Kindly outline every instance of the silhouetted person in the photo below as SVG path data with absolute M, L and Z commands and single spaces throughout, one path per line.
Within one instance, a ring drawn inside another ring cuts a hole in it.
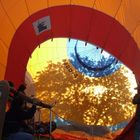
M 23 124 L 24 120 L 26 120 L 31 119 L 34 115 L 36 111 L 36 106 L 34 105 L 31 106 L 33 107 L 26 109 L 25 109 L 24 105 L 25 105 L 24 101 L 20 95 L 19 97 L 17 92 L 17 96 L 15 97 L 14 98 L 11 104 L 11 105 L 10 109 L 6 112 L 5 122 L 3 130 L 3 136 L 6 137 L 7 140 L 33 140 L 33 136 L 30 134 L 23 131 Z M 22 89 L 18 89 L 18 92 L 21 91 L 22 93 Z M 25 86 L 25 89 L 23 91 L 27 88 Z
M 134 97 L 132 103 L 133 101 L 133 104 L 137 105 L 135 116 L 136 117 L 135 126 L 134 130 L 135 128 L 134 133 L 134 140 L 140 140 L 140 85 L 138 85 L 137 89 L 138 91 L 136 95 Z

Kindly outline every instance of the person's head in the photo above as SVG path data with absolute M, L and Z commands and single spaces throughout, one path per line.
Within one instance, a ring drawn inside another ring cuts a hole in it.
M 25 84 L 21 84 L 18 88 L 18 91 L 24 92 L 25 88 L 26 90 L 26 85 Z
M 8 81 L 8 83 L 10 87 L 14 87 L 14 83 L 12 81 Z

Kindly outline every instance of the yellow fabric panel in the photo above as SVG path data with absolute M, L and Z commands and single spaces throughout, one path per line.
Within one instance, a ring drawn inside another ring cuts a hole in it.
M 15 28 L 18 28 L 21 23 L 29 16 L 28 13 L 26 5 L 25 0 L 17 0 L 19 1 L 15 0 L 7 1 L 6 0 L 2 2 L 3 6 L 4 6 L 5 10 L 7 13 L 11 21 L 11 24 L 13 24 Z

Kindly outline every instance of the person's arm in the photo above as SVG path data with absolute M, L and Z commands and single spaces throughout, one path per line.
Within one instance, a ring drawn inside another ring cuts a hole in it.
M 132 102 L 134 104 L 140 104 L 140 94 L 136 94 L 133 99 Z

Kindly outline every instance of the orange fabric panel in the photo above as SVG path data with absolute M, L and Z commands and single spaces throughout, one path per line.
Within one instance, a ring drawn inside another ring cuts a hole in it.
M 119 135 L 115 138 L 113 139 L 116 140 L 134 140 L 134 129 L 135 121 L 135 117 L 133 117 L 133 118 L 129 123 L 124 129 L 120 135 Z
M 5 13 L 3 10 L 3 9 L 0 5 L 0 40 L 2 40 L 8 49 L 10 47 L 10 43 L 12 39 L 13 35 L 15 31 L 13 28 L 13 27 L 10 22 Z
M 0 63 L 0 80 L 3 80 L 4 79 L 5 69 L 6 71 L 6 66 Z
M 114 17 L 120 5 L 121 1 L 122 0 L 105 0 L 107 1 L 103 0 L 97 0 L 95 6 L 96 9 L 113 17 Z
M 0 39 L 0 80 L 3 80 L 4 78 L 4 76 L 6 68 L 7 61 L 8 53 L 8 49 L 6 45 L 5 47 L 4 41 L 3 43 Z
M 25 2 L 25 0 L 19 0 L 21 1 L 13 0 L 9 3 L 9 1 L 3 1 L 1 2 L 6 12 L 10 19 L 12 24 L 14 25 L 15 29 L 17 29 L 22 22 L 29 16 L 28 13 Z
M 77 5 L 84 6 L 88 7 L 93 8 L 94 4 L 96 0 L 92 0 L 86 1 L 88 0 L 73 0 L 71 1 L 72 5 Z
M 40 10 L 44 9 L 48 7 L 48 3 L 47 0 L 26 0 L 27 6 L 29 10 L 30 15 L 31 15 L 36 12 Z
M 48 0 L 49 6 L 50 7 L 64 5 L 69 5 L 70 3 L 70 1 L 72 2 L 74 0 L 53 0 Z
M 140 68 L 140 65 L 138 63 L 140 62 L 139 59 L 140 61 L 139 55 L 140 54 L 136 52 L 140 52 L 140 51 L 135 49 L 138 49 L 136 47 L 136 43 L 131 40 L 129 40 L 127 46 L 127 47 L 123 52 L 120 58 L 122 61 L 123 59 L 124 64 L 125 64 L 133 71 L 136 77 L 140 80 L 140 76 L 139 78 L 140 72 L 139 73 Z M 132 45 L 133 47 L 133 51 L 131 51 Z M 126 64 L 126 62 L 130 62 L 128 63 Z
M 116 17 L 117 20 L 130 32 L 135 39 L 136 43 L 137 42 L 139 49 L 140 47 L 140 35 L 139 33 L 140 29 L 138 32 L 138 28 L 140 24 L 140 1 L 135 0 L 132 2 L 131 0 L 131 2 L 127 0 L 123 0 L 119 11 L 118 12 L 117 16 Z M 137 31 L 137 36 L 136 38 L 135 33 Z
M 8 51 L 7 52 L 8 49 L 6 45 L 5 47 L 4 41 L 3 43 L 1 39 L 0 41 L 0 63 L 6 66 L 7 61 Z
M 140 21 L 138 25 L 137 23 L 137 29 L 136 27 L 134 34 L 133 32 L 133 36 L 135 40 L 136 41 L 139 48 L 140 50 Z

